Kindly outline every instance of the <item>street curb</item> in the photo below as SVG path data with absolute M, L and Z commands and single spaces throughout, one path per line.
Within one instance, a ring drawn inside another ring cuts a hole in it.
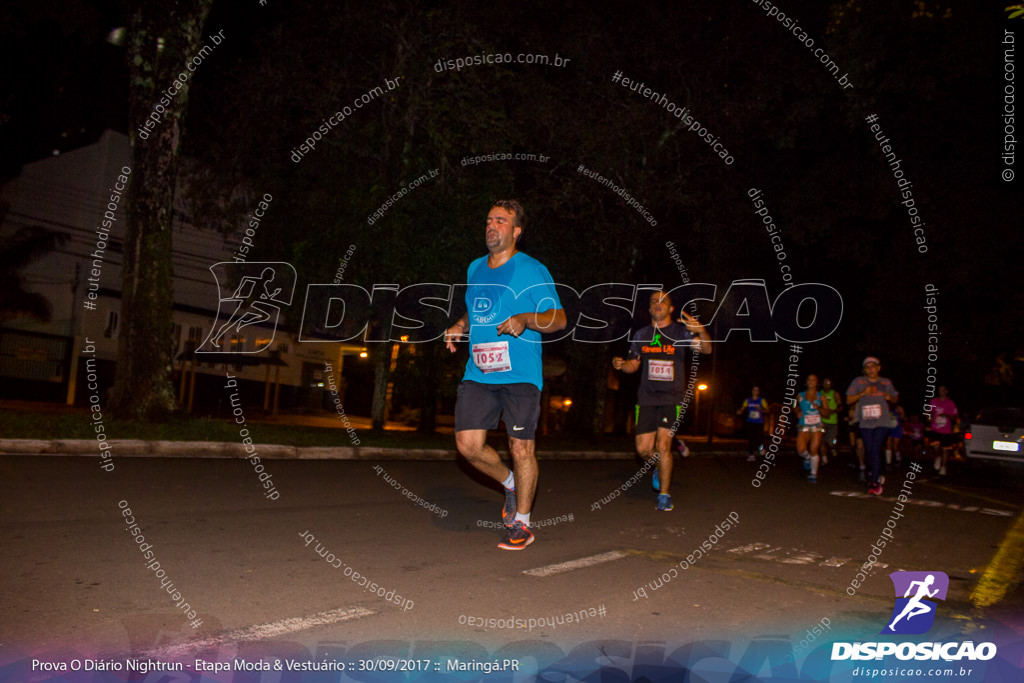
M 127 440 L 111 440 L 106 442 L 110 455 L 116 457 L 229 458 L 244 459 L 254 455 L 262 459 L 345 460 L 456 460 L 458 456 L 456 449 L 412 449 L 350 446 L 328 447 L 300 447 L 276 444 L 254 444 L 249 452 L 241 442 L 212 442 L 206 441 L 190 442 Z M 38 440 L 34 439 L 0 439 L 0 456 L 13 454 L 99 456 L 97 440 L 80 439 Z M 538 460 L 629 460 L 637 456 L 631 452 L 576 451 L 537 451 Z M 698 457 L 734 455 L 739 451 L 702 451 L 693 454 Z

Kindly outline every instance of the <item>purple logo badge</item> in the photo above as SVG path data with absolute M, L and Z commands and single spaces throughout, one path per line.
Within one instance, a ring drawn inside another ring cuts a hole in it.
M 928 571 L 924 572 L 894 572 L 889 575 L 894 585 L 895 595 L 895 604 L 890 621 L 880 634 L 900 634 L 909 635 L 926 633 L 933 625 L 937 604 L 933 600 L 945 600 L 949 583 L 948 575 L 939 571 Z

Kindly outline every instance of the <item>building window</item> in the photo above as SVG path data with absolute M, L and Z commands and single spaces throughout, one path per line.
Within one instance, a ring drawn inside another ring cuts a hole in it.
M 119 320 L 119 311 L 110 310 L 108 314 L 108 319 L 107 326 L 103 333 L 105 338 L 116 338 L 118 332 Z

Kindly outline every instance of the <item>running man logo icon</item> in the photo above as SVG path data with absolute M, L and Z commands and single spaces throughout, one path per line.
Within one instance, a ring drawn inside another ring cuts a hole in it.
M 272 345 L 276 333 L 281 307 L 291 305 L 297 278 L 296 270 L 290 264 L 282 262 L 220 262 L 209 268 L 218 286 L 219 298 L 217 317 L 208 337 L 196 351 L 200 353 L 240 353 L 253 354 L 262 352 Z M 237 335 L 241 337 L 247 333 L 246 327 L 259 324 L 265 328 L 259 332 L 261 342 L 255 349 L 232 348 L 231 337 Z
M 894 572 L 889 575 L 894 585 L 896 600 L 889 624 L 879 633 L 884 634 L 900 634 L 909 635 L 926 633 L 933 626 L 937 603 L 925 598 L 945 600 L 949 583 L 948 575 L 938 571 L 926 572 Z

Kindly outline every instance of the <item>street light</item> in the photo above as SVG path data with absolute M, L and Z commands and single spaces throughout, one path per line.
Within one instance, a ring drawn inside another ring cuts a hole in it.
M 713 440 L 714 407 L 714 402 L 712 401 L 707 407 L 708 416 L 707 417 L 707 435 L 708 443 L 711 444 Z M 705 384 L 701 384 L 697 389 L 704 391 L 709 391 L 709 385 Z
M 697 386 L 694 421 L 694 426 L 697 428 L 693 431 L 695 435 L 699 435 L 700 431 L 699 424 L 700 426 L 700 403 L 701 393 L 708 389 L 708 384 L 702 383 Z

